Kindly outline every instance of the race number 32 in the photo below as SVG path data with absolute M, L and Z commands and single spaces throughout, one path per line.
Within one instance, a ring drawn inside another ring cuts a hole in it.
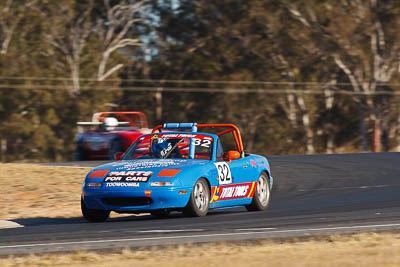
M 228 184 L 232 183 L 232 179 L 231 172 L 229 166 L 226 162 L 216 162 L 218 163 L 214 163 L 218 171 L 219 184 Z

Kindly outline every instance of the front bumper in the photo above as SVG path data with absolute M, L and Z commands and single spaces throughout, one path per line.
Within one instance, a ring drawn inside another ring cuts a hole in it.
M 124 191 L 118 190 L 113 191 L 111 190 L 105 190 L 101 188 L 98 189 L 94 188 L 84 188 L 82 192 L 82 197 L 88 209 L 97 209 L 114 211 L 119 212 L 136 212 L 170 208 L 182 208 L 186 206 L 189 200 L 192 188 L 174 187 L 153 187 L 145 190 L 128 190 Z M 144 191 L 152 190 L 148 197 Z M 179 193 L 186 190 L 186 194 Z

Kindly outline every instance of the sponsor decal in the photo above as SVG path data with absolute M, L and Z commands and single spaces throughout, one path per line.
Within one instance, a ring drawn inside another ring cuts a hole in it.
M 139 183 L 135 182 L 136 183 L 126 182 L 107 182 L 106 185 L 106 187 L 139 187 Z
M 165 138 L 177 138 L 178 136 L 178 134 L 163 134 L 162 137 Z
M 91 178 L 102 178 L 110 171 L 108 170 L 95 170 L 91 172 L 88 177 Z
M 225 162 L 218 162 L 214 163 L 216 167 L 218 172 L 218 176 L 219 184 L 221 185 L 226 184 L 230 184 L 232 183 L 232 179 L 231 172 L 229 165 Z
M 194 138 L 198 135 L 194 134 L 164 134 L 160 137 L 165 138 Z
M 195 134 L 179 133 L 167 133 L 165 134 L 158 134 L 151 136 L 150 140 L 152 140 L 160 138 L 197 138 L 202 139 L 211 140 L 214 138 L 207 136 Z M 145 138 L 144 136 L 143 139 Z M 142 140 L 141 138 L 140 140 Z
M 214 185 L 211 189 L 211 197 L 212 195 L 210 202 L 211 203 L 218 200 L 219 196 L 219 187 L 215 186 Z
M 210 201 L 210 203 L 216 201 L 234 199 L 246 198 L 253 197 L 255 189 L 256 183 L 258 182 L 248 182 L 250 183 L 246 183 L 227 185 L 223 185 L 219 187 L 212 187 L 212 197 Z
M 180 169 L 164 169 L 160 171 L 157 176 L 169 177 L 173 177 L 182 170 Z
M 152 175 L 154 173 L 150 171 L 111 171 L 104 180 L 106 187 L 139 187 L 139 182 L 147 182 Z
M 133 161 L 125 164 L 119 167 L 118 168 L 119 164 L 117 162 L 114 166 L 118 170 L 134 170 L 148 168 L 153 168 L 166 167 L 178 165 L 187 161 L 183 159 L 172 159 L 174 160 L 168 159 L 161 159 L 155 160 L 151 159 L 153 160 L 143 161 L 145 160 L 137 161 Z
M 179 134 L 178 137 L 183 138 L 194 138 L 198 135 L 194 134 Z
M 254 195 L 257 182 L 253 182 L 249 193 L 248 197 L 251 197 L 251 199 Z
M 241 185 L 225 187 L 222 188 L 219 199 L 221 200 L 225 199 L 229 199 L 245 197 L 247 194 L 250 188 L 250 185 L 248 184 L 244 184 L 246 185 Z
M 250 163 L 252 167 L 256 167 L 257 165 L 256 161 L 252 160 L 250 160 Z

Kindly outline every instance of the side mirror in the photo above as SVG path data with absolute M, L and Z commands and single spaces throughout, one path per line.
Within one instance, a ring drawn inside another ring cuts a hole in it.
M 124 154 L 123 152 L 116 152 L 114 155 L 114 159 L 118 161 L 120 161 L 122 158 Z
M 234 150 L 226 152 L 224 154 L 224 160 L 228 161 L 228 163 L 230 163 L 232 159 L 233 160 L 241 158 L 240 157 L 240 153 L 237 151 L 232 151 Z

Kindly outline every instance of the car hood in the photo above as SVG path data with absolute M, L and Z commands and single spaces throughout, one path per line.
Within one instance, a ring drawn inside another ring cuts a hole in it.
M 161 170 L 168 169 L 180 169 L 193 168 L 194 165 L 198 166 L 206 164 L 210 162 L 209 160 L 193 159 L 142 159 L 138 160 L 124 160 L 116 162 L 106 164 L 98 166 L 91 171 L 98 170 L 123 171 L 152 171 L 153 175 L 157 175 Z

